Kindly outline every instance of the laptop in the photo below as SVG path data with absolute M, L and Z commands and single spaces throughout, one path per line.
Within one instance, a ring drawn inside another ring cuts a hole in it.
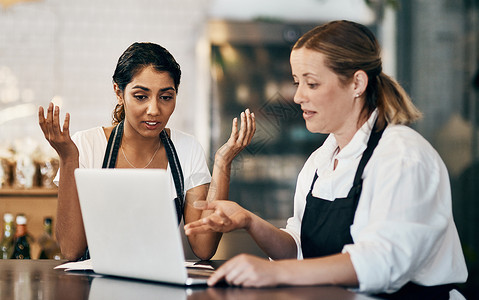
M 207 278 L 212 274 L 214 270 L 190 268 L 186 268 L 183 246 L 173 199 L 170 199 L 170 179 L 165 170 L 159 169 L 75 169 L 75 176 L 84 226 L 94 272 L 100 274 L 162 282 L 180 285 L 189 285 L 206 284 Z

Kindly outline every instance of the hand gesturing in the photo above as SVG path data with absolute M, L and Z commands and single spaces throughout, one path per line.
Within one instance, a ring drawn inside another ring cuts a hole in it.
M 241 120 L 241 126 L 238 131 L 238 119 L 234 118 L 232 126 L 232 131 L 230 136 L 228 140 L 216 153 L 215 160 L 215 164 L 220 161 L 229 163 L 246 147 L 249 145 L 254 135 L 256 127 L 255 122 L 255 118 L 254 113 L 251 113 L 247 108 L 244 113 L 243 111 L 240 116 Z
M 62 128 L 60 128 L 60 110 L 58 106 L 54 106 L 54 104 L 50 103 L 47 110 L 47 114 L 46 119 L 44 115 L 44 110 L 42 106 L 39 107 L 39 124 L 42 131 L 46 139 L 50 144 L 54 148 L 58 154 L 60 158 L 64 160 L 68 158 L 78 158 L 78 150 L 75 144 L 71 139 L 69 131 L 69 126 L 70 116 L 67 112 Z
M 206 217 L 196 221 L 189 223 L 185 226 L 185 234 L 190 235 L 199 233 L 214 232 L 221 232 L 226 233 L 237 229 L 246 228 L 249 226 L 251 219 L 250 213 L 233 201 L 222 201 L 218 200 L 213 202 L 201 201 L 196 201 L 194 204 L 195 208 L 205 210 L 213 210 L 214 212 Z

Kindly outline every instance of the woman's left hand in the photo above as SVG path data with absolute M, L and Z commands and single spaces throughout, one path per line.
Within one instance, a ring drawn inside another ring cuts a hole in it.
M 220 232 L 224 233 L 239 229 L 244 229 L 248 230 L 252 220 L 251 213 L 233 201 L 217 200 L 212 202 L 204 201 L 197 201 L 192 205 L 196 208 L 206 211 L 214 211 L 206 217 L 189 223 L 184 226 L 185 233 L 187 236 L 196 234 L 200 234 L 210 232 Z
M 212 286 L 220 281 L 224 280 L 231 285 L 247 287 L 271 287 L 276 286 L 282 283 L 281 278 L 283 275 L 283 268 L 280 267 L 278 262 L 268 260 L 247 254 L 241 254 L 229 260 L 218 269 L 208 280 L 208 285 Z
M 253 112 L 252 114 L 248 108 L 240 114 L 241 122 L 241 126 L 238 132 L 238 119 L 236 118 L 233 119 L 232 127 L 232 131 L 230 137 L 226 143 L 222 147 L 217 150 L 215 157 L 215 164 L 219 162 L 223 162 L 229 164 L 243 149 L 249 145 L 254 135 L 256 127 L 255 122 L 255 117 Z

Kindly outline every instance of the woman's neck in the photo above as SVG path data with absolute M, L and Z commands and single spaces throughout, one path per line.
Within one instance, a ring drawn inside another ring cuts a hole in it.
M 159 144 L 160 140 L 159 136 L 153 137 L 146 137 L 142 136 L 136 132 L 125 126 L 121 144 L 126 149 L 133 150 L 136 152 L 146 152 L 148 153 L 157 149 Z
M 348 124 L 348 126 L 344 126 L 343 130 L 333 133 L 339 148 L 339 152 L 346 146 L 349 144 L 349 143 L 353 138 L 356 133 L 368 120 L 368 116 L 363 116 L 359 122 L 358 119 L 355 119 L 353 123 Z

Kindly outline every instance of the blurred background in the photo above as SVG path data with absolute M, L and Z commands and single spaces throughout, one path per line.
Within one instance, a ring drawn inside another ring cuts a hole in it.
M 230 198 L 281 227 L 292 214 L 294 188 L 297 174 L 310 153 L 324 142 L 325 136 L 307 132 L 299 109 L 292 101 L 294 91 L 289 63 L 290 48 L 297 38 L 313 27 L 334 19 L 348 19 L 365 24 L 375 32 L 383 48 L 383 71 L 398 79 L 424 114 L 424 118 L 413 126 L 436 148 L 448 167 L 452 186 L 454 214 L 469 268 L 470 278 L 464 288 L 472 295 L 474 285 L 479 284 L 479 241 L 478 228 L 479 204 L 478 121 L 479 1 L 475 0 L 225 0 L 102 0 L 0 0 L 0 212 L 26 213 L 32 233 L 40 235 L 43 217 L 49 214 L 54 216 L 56 192 L 50 181 L 56 166 L 55 154 L 44 140 L 37 121 L 38 105 L 47 106 L 51 100 L 71 115 L 71 132 L 111 124 L 111 114 L 116 102 L 111 79 L 118 57 L 134 41 L 150 41 L 163 45 L 173 54 L 181 66 L 183 75 L 175 111 L 169 125 L 196 136 L 204 148 L 210 165 L 216 149 L 226 141 L 231 127 L 231 120 L 247 107 L 257 115 L 257 132 L 252 144 L 234 162 Z M 244 251 L 261 254 L 253 247 L 232 246 L 227 242 L 238 237 L 226 236 L 216 257 L 223 258 Z

